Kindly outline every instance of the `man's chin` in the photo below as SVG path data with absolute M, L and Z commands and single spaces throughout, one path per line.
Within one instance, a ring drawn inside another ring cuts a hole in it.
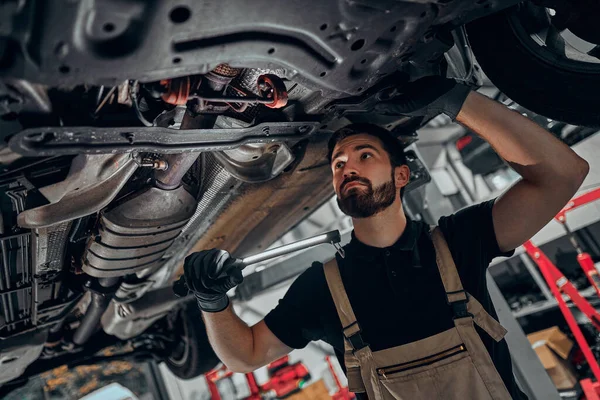
M 337 202 L 340 209 L 343 213 L 355 219 L 362 219 L 372 217 L 382 212 L 391 206 L 391 204 L 386 206 L 380 205 L 377 207 L 370 207 L 363 203 L 364 199 L 360 199 L 359 195 L 349 195 L 340 200 L 340 197 L 337 198 Z
M 345 187 L 341 194 L 345 197 L 343 198 L 348 198 L 352 196 L 358 196 L 367 194 L 369 192 L 369 188 L 367 186 L 361 185 L 354 185 L 346 189 Z
M 388 184 L 384 184 L 373 193 L 369 186 L 365 186 L 366 192 L 358 189 L 363 185 L 354 185 L 341 193 L 337 198 L 338 205 L 343 213 L 353 218 L 359 219 L 368 218 L 380 213 L 392 205 L 396 197 L 396 190 L 392 181 Z
M 353 210 L 348 210 L 344 211 L 344 213 L 354 219 L 364 219 L 372 217 L 384 211 L 384 209 L 372 210 L 367 211 L 363 209 L 351 209 Z
M 353 218 L 358 219 L 366 218 L 370 217 L 369 212 L 359 205 L 360 200 L 356 194 L 350 194 L 341 199 L 338 196 L 338 205 L 343 213 Z

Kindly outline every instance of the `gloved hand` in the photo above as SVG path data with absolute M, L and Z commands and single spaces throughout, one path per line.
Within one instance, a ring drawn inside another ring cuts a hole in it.
M 402 88 L 402 94 L 387 101 L 382 102 L 375 106 L 375 111 L 384 114 L 391 115 L 422 116 L 428 119 L 432 118 L 441 113 L 445 113 L 454 121 L 458 114 L 471 89 L 467 86 L 450 79 L 443 78 L 438 76 L 429 76 L 417 80 Z
M 226 293 L 232 288 L 240 284 L 243 280 L 242 269 L 238 259 L 232 258 L 227 251 L 216 249 L 211 249 L 198 252 L 190 255 L 185 259 L 184 266 L 184 275 L 188 288 L 196 297 L 199 308 L 206 312 L 217 312 L 222 311 L 228 307 L 229 303 L 229 299 Z

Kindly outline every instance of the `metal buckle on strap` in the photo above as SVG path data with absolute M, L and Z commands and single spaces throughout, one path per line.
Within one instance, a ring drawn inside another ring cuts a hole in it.
M 343 333 L 345 337 L 350 343 L 354 351 L 356 351 L 368 346 L 368 343 L 364 342 L 361 335 L 361 331 L 360 326 L 354 333 L 347 335 L 346 331 L 353 327 L 358 325 L 357 320 L 351 324 L 343 328 Z
M 345 251 L 342 246 L 338 243 L 331 242 L 331 243 L 334 247 L 335 248 L 337 253 L 342 257 L 340 258 L 345 258 Z
M 446 293 L 447 296 L 452 294 L 463 293 L 465 294 L 465 300 L 459 300 L 451 302 L 448 301 L 448 303 L 452 308 L 453 315 L 453 319 L 457 319 L 462 318 L 469 317 L 473 318 L 475 316 L 468 311 L 467 307 L 469 300 L 469 294 L 464 289 L 459 291 L 449 292 Z

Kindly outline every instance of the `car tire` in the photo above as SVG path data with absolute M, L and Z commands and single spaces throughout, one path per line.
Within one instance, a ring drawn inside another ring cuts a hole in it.
M 524 28 L 517 22 L 519 7 L 514 7 L 505 11 L 476 20 L 466 26 L 468 37 L 474 54 L 482 69 L 495 86 L 513 100 L 522 106 L 548 118 L 576 125 L 600 127 L 600 113 L 598 113 L 598 94 L 600 90 L 600 64 L 570 61 L 566 62 L 558 57 L 553 61 L 548 51 L 537 49 L 524 36 Z
M 200 376 L 208 372 L 217 367 L 220 361 L 210 345 L 201 314 L 194 302 L 190 302 L 181 310 L 177 319 L 177 328 L 180 333 L 181 342 L 164 361 L 170 371 L 179 378 L 186 380 Z

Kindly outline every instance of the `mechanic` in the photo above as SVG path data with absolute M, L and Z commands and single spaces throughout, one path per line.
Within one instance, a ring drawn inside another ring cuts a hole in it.
M 432 229 L 423 222 L 410 220 L 404 213 L 401 198 L 411 175 L 400 142 L 382 128 L 369 124 L 353 124 L 335 132 L 329 143 L 329 157 L 338 204 L 343 212 L 352 217 L 354 227 L 351 242 L 344 247 L 345 257 L 338 256 L 324 266 L 316 262 L 297 278 L 279 304 L 260 322 L 249 328 L 234 312 L 225 293 L 243 280 L 242 273 L 227 252 L 215 249 L 194 253 L 186 259 L 184 267 L 186 281 L 202 310 L 210 341 L 216 353 L 228 368 L 236 372 L 252 371 L 312 341 L 321 339 L 333 346 L 348 377 L 350 390 L 370 399 L 527 399 L 515 384 L 509 351 L 486 286 L 486 270 L 494 256 L 507 256 L 549 222 L 577 191 L 589 171 L 589 165 L 567 146 L 538 125 L 519 114 L 455 81 L 436 77 L 427 77 L 410 84 L 400 96 L 378 106 L 377 111 L 390 114 L 431 117 L 442 112 L 481 136 L 523 178 L 497 199 L 469 207 L 439 220 L 438 227 Z

